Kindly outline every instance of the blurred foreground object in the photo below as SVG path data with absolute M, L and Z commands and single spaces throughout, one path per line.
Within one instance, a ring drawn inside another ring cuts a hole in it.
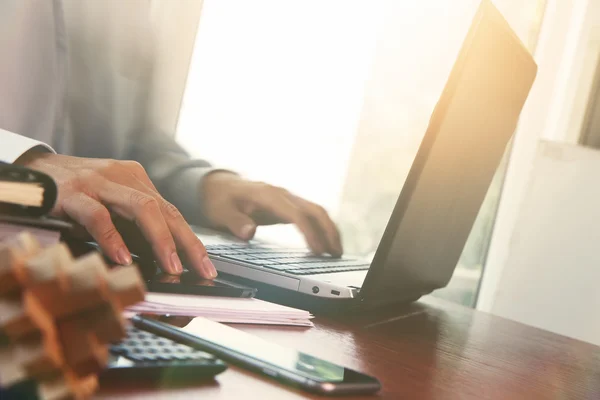
M 145 288 L 136 266 L 121 267 L 109 270 L 100 255 L 95 252 L 74 260 L 63 242 L 43 249 L 33 236 L 25 232 L 0 245 L 0 388 L 0 398 L 37 398 L 46 400 L 81 399 L 89 398 L 97 388 L 97 374 L 105 367 L 108 360 L 108 343 L 118 341 L 125 336 L 125 320 L 122 314 L 124 308 L 144 299 Z

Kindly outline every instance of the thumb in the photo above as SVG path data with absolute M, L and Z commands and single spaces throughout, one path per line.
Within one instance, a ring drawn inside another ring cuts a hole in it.
M 253 238 L 255 234 L 256 230 L 256 223 L 247 215 L 238 211 L 234 211 L 229 217 L 226 226 L 234 235 L 243 240 L 249 240 Z

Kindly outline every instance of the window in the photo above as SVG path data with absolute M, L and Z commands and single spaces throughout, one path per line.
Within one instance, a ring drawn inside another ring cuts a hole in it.
M 280 185 L 325 207 L 339 224 L 346 252 L 366 256 L 374 253 L 424 133 L 431 113 L 442 90 L 478 5 L 478 1 L 414 0 L 306 1 L 257 0 L 252 2 L 228 0 L 205 0 L 178 126 L 178 139 L 193 155 L 207 158 L 216 164 L 235 169 L 248 177 Z M 504 169 L 500 167 L 450 285 L 435 294 L 472 306 L 477 292 L 501 186 Z M 535 45 L 546 0 L 497 0 L 497 5 L 522 39 L 532 50 Z M 293 245 L 303 245 L 303 239 L 290 227 L 270 227 L 259 230 L 260 237 Z
M 582 97 L 587 100 L 587 96 L 589 96 L 589 102 L 584 110 L 585 119 L 583 121 L 580 142 L 584 145 L 596 148 L 600 148 L 600 61 L 600 50 L 597 44 L 598 42 L 597 38 L 598 34 L 596 33 L 595 41 L 591 42 L 597 46 L 589 49 L 589 56 L 586 63 L 595 67 L 592 76 L 584 87 L 588 91 Z M 585 99 L 583 103 L 585 106 Z

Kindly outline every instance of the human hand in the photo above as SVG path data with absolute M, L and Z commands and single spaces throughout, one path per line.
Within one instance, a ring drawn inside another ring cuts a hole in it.
M 254 236 L 257 226 L 281 223 L 294 223 L 304 235 L 310 249 L 316 254 L 328 253 L 334 256 L 340 256 L 343 252 L 339 233 L 333 221 L 322 207 L 296 196 L 281 188 L 258 182 L 247 181 L 232 173 L 217 171 L 206 176 L 202 181 L 201 194 L 201 202 L 204 214 L 214 227 L 220 229 L 227 229 L 242 240 L 249 240 Z
M 96 241 L 109 258 L 120 264 L 128 264 L 132 262 L 130 252 L 120 234 L 116 229 L 111 218 L 111 212 L 136 223 L 147 241 L 151 244 L 156 258 L 165 272 L 178 275 L 184 270 L 176 249 L 183 251 L 196 271 L 203 277 L 208 279 L 216 277 L 217 273 L 207 254 L 204 246 L 191 229 L 175 206 L 171 204 L 161 197 L 143 168 L 139 163 L 131 161 L 119 161 L 107 159 L 92 159 L 37 152 L 28 152 L 18 160 L 17 164 L 46 173 L 54 179 L 58 187 L 58 198 L 51 214 L 55 216 L 70 218 L 83 227 Z

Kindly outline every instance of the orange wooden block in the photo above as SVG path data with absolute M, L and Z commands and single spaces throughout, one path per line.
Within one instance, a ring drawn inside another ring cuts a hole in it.
M 81 378 L 76 377 L 71 371 L 65 371 L 63 374 L 55 376 L 50 379 L 46 379 L 39 382 L 38 387 L 38 396 L 40 400 L 80 400 L 89 399 L 98 386 L 98 381 L 96 376 L 92 375 Z
M 117 342 L 126 336 L 126 321 L 119 306 L 116 301 L 112 300 L 93 309 L 85 310 L 77 314 L 68 317 L 69 323 L 75 324 L 80 331 L 89 331 L 94 332 L 96 336 L 101 343 L 110 343 Z
M 144 300 L 145 294 L 145 285 L 137 267 L 134 265 L 112 268 L 108 273 L 107 283 L 111 293 L 115 295 L 122 309 Z
M 22 266 L 23 256 L 20 251 L 7 245 L 2 245 L 0 248 L 0 295 L 5 295 L 9 293 L 14 293 L 20 291 L 23 272 Z
M 61 344 L 58 339 L 56 330 L 46 332 L 41 336 L 35 336 L 20 340 L 14 344 L 15 357 L 14 362 L 23 366 L 29 377 L 42 377 L 56 373 L 64 364 Z
M 27 233 L 23 233 L 12 239 L 0 245 L 0 295 L 20 291 L 23 285 L 24 275 L 23 263 L 30 257 L 36 254 L 40 248 L 39 244 L 33 236 Z
M 65 271 L 73 262 L 72 257 L 68 248 L 63 242 L 56 245 L 46 248 L 25 261 L 23 267 L 24 286 L 33 290 L 39 296 L 51 300 L 66 289 L 66 282 Z
M 56 285 L 49 284 L 46 291 L 38 294 L 44 298 L 44 303 L 52 315 L 56 318 L 63 318 L 80 312 L 86 309 L 94 308 L 106 302 L 109 297 L 109 291 L 106 284 L 106 280 L 107 272 L 106 267 L 100 255 L 94 253 L 76 260 L 69 264 L 58 274 L 62 276 Z
M 5 242 L 0 245 L 0 295 L 20 289 L 22 282 L 22 264 L 27 258 L 37 253 L 40 249 L 40 245 L 35 237 L 28 233 L 24 232 Z
M 14 239 L 10 245 L 0 246 L 0 333 L 8 339 L 0 342 L 0 384 L 8 386 L 25 379 L 36 379 L 39 384 L 40 398 L 49 400 L 68 399 L 88 399 L 96 389 L 98 384 L 96 375 L 105 367 L 108 360 L 108 343 L 122 339 L 126 335 L 122 308 L 144 299 L 145 290 L 144 283 L 136 267 L 122 267 L 109 273 L 101 256 L 95 253 L 73 260 L 67 246 L 60 244 L 41 250 L 33 237 L 26 234 Z
M 108 347 L 104 344 L 100 342 L 94 332 L 81 330 L 77 320 L 64 320 L 58 322 L 58 330 L 65 358 L 67 364 L 73 371 L 76 376 L 81 377 L 100 372 L 106 365 L 108 361 Z
M 62 313 L 64 308 L 64 303 L 70 301 L 65 295 L 68 291 L 68 283 L 66 274 L 66 270 L 73 262 L 70 252 L 65 244 L 61 243 L 56 245 L 49 247 L 27 260 L 24 264 L 24 274 L 25 284 L 29 289 L 33 293 L 38 297 L 48 312 L 53 316 Z
M 38 382 L 38 396 L 39 400 L 76 400 L 76 380 L 72 379 L 68 379 L 65 375 L 58 375 L 52 379 L 45 380 Z
M 89 376 L 81 378 L 78 383 L 76 390 L 77 395 L 82 399 L 86 399 L 90 397 L 98 388 L 98 380 L 97 375 L 89 375 Z
M 22 250 L 25 254 L 32 255 L 40 251 L 41 250 L 41 246 L 38 240 L 33 235 L 28 232 L 22 232 L 14 237 L 13 239 L 7 241 L 6 243 L 10 245 L 15 246 Z
M 105 263 L 101 255 L 97 253 L 91 253 L 77 259 L 67 270 L 70 290 L 74 292 L 80 292 L 97 289 L 99 278 L 105 283 L 108 271 Z
M 0 387 L 9 387 L 28 378 L 28 375 L 23 366 L 16 362 L 16 356 L 14 346 L 6 346 L 0 347 Z
M 39 299 L 28 290 L 20 294 L 10 297 L 0 298 L 0 328 L 4 334 L 8 336 L 11 340 L 16 340 L 22 337 L 43 331 L 54 330 L 54 322 L 51 316 L 43 306 Z

